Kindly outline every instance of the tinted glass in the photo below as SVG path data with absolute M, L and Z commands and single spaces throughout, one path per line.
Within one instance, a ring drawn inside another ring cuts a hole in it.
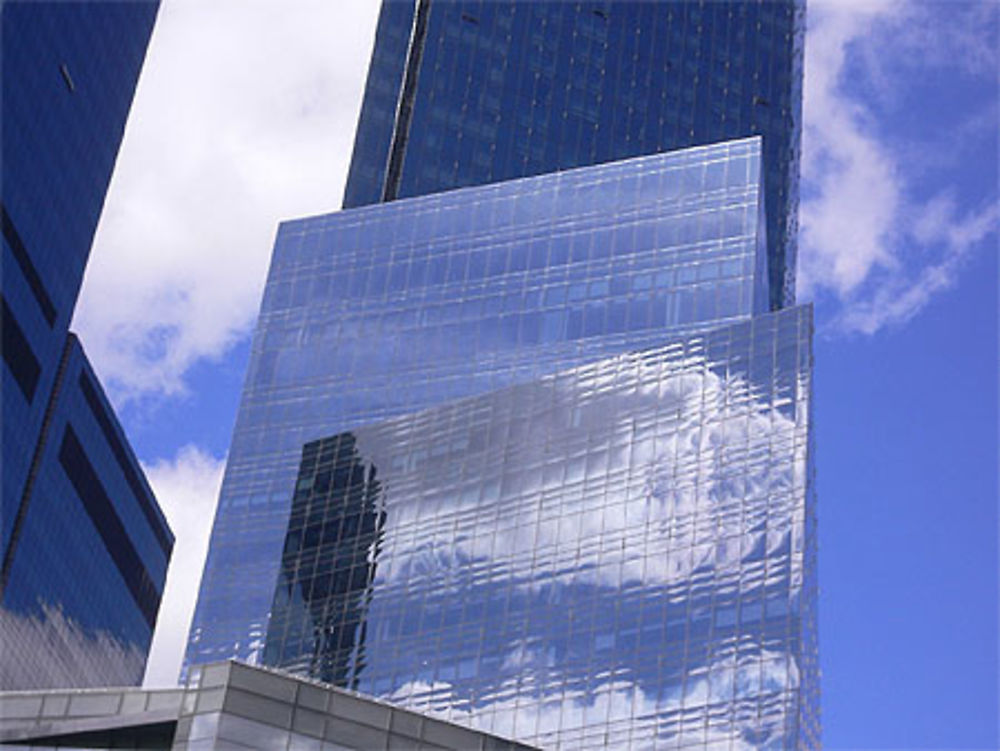
M 311 442 L 303 448 L 264 657 L 271 664 L 545 748 L 670 747 L 804 747 L 815 728 L 815 612 L 809 484 L 810 308 L 794 308 L 634 354 L 622 355 L 524 384 Z
M 276 577 L 302 445 L 338 431 L 526 380 L 615 353 L 655 346 L 675 335 L 746 317 L 767 305 L 759 185 L 759 140 L 751 139 L 358 209 L 282 224 L 278 236 L 235 430 L 188 651 L 188 661 L 205 662 L 235 656 L 250 660 L 259 654 Z

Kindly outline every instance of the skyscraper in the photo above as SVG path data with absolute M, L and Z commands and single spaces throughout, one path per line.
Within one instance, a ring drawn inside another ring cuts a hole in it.
M 279 229 L 187 654 L 189 666 L 233 656 L 278 666 L 544 747 L 812 747 L 818 745 L 814 525 L 811 485 L 811 309 L 787 307 L 793 300 L 803 3 L 417 3 L 383 3 L 343 212 L 283 223 Z
M 409 199 L 286 223 L 280 227 L 188 655 L 198 663 L 232 655 L 288 669 L 545 747 L 641 746 L 645 742 L 810 745 L 816 731 L 815 619 L 809 474 L 810 310 L 761 313 L 766 295 L 758 138 Z
M 136 683 L 141 679 L 173 538 L 81 346 L 68 328 L 158 6 L 151 3 L 4 3 L 2 10 L 3 129 L 2 134 L 3 338 L 2 575 L 0 686 L 5 688 Z
M 768 270 L 772 310 L 794 300 L 805 0 L 686 0 L 682 2 L 494 2 L 385 1 L 382 6 L 344 202 L 350 207 L 755 135 L 763 136 L 768 237 L 773 241 Z

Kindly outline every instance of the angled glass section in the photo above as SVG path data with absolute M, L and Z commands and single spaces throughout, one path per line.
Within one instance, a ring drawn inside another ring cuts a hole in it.
M 759 138 L 742 140 L 372 206 L 285 223 L 279 229 L 232 444 L 188 653 L 189 662 L 259 658 L 303 443 L 358 426 L 525 381 L 614 354 L 656 346 L 673 337 L 740 320 L 767 309 L 766 245 Z
M 620 355 L 532 381 L 310 442 L 302 450 L 263 660 L 270 664 L 544 748 L 801 748 L 817 743 L 814 514 L 810 483 L 811 308 L 801 306 L 684 338 L 658 348 Z

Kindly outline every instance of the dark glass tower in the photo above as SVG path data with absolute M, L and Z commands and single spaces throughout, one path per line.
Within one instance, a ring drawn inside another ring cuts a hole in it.
M 686 0 L 682 2 L 441 2 L 437 0 L 389 0 L 383 3 L 344 201 L 345 208 L 754 135 L 763 135 L 768 235 L 773 245 L 768 268 L 772 309 L 794 302 L 804 22 L 804 0 Z
M 3 354 L 2 583 L 0 686 L 7 688 L 134 683 L 141 679 L 173 538 L 80 345 L 68 329 L 158 6 L 154 3 L 19 3 L 2 4 L 2 223 L 3 245 L 2 316 Z
M 349 432 L 305 445 L 300 464 L 268 633 L 268 647 L 262 662 L 328 683 L 357 689 L 365 649 L 371 586 L 375 578 L 377 552 L 384 522 L 377 468 L 358 454 L 355 437 Z

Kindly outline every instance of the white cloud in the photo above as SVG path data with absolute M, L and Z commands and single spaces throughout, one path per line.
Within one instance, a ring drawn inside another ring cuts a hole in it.
M 150 651 L 144 683 L 147 688 L 176 685 L 202 572 L 225 460 L 217 459 L 190 445 L 181 449 L 173 460 L 161 460 L 143 468 L 176 537 L 156 629 Z
M 911 227 L 914 238 L 944 248 L 939 262 L 924 266 L 911 275 L 888 279 L 867 298 L 855 301 L 841 312 L 839 323 L 845 330 L 871 334 L 887 324 L 905 324 L 928 303 L 934 294 L 950 287 L 955 283 L 965 258 L 1000 226 L 1000 206 L 992 203 L 957 218 L 954 203 L 945 196 L 938 195 L 928 203 L 923 216 L 915 218 Z
M 876 263 L 886 263 L 891 256 L 885 245 L 899 201 L 894 166 L 877 141 L 865 133 L 863 108 L 843 95 L 840 81 L 849 44 L 871 27 L 875 20 L 898 10 L 899 3 L 867 4 L 810 7 L 810 30 L 806 50 L 804 150 L 802 164 L 804 181 L 819 193 L 817 199 L 803 201 L 799 288 L 806 296 L 820 282 L 844 294 L 858 285 Z
M 996 51 L 990 49 L 989 13 L 988 4 L 948 3 L 946 25 L 926 6 L 900 0 L 881 2 L 811 2 L 806 55 L 799 289 L 801 298 L 836 301 L 835 327 L 843 331 L 873 333 L 886 326 L 903 324 L 919 312 L 937 292 L 954 285 L 966 257 L 983 245 L 1000 224 L 994 195 L 977 205 L 959 207 L 946 177 L 943 188 L 928 181 L 928 172 L 955 165 L 924 143 L 923 151 L 891 135 L 882 117 L 905 100 L 906 89 L 928 73 L 975 76 L 995 75 Z M 966 124 L 983 119 L 971 113 Z
M 374 0 L 330 3 L 325 1 L 196 3 L 176 0 L 161 6 L 74 320 L 105 383 L 118 401 L 146 394 L 181 394 L 185 371 L 200 358 L 219 359 L 236 340 L 247 334 L 256 314 L 277 221 L 339 208 L 373 38 L 377 7 Z

